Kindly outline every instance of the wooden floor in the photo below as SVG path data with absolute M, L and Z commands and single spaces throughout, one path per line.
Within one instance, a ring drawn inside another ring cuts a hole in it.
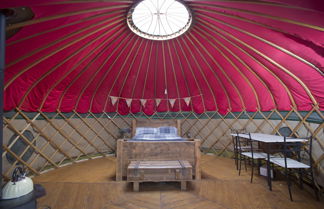
M 315 201 L 314 194 L 304 190 L 300 190 L 297 186 L 293 186 L 293 192 L 294 202 L 290 202 L 285 182 L 275 181 L 271 193 L 267 188 L 266 179 L 263 177 L 256 177 L 252 185 L 249 181 L 250 173 L 244 171 L 240 177 L 234 167 L 234 163 L 232 159 L 223 158 L 207 155 L 202 157 L 202 162 L 203 180 L 191 183 L 189 187 L 188 191 L 181 192 L 179 183 L 145 183 L 140 186 L 140 192 L 132 192 L 131 186 L 123 182 L 114 182 L 115 166 L 115 158 L 111 157 L 98 159 L 87 161 L 74 165 L 63 167 L 34 178 L 34 182 L 42 184 L 46 189 L 48 195 L 38 200 L 39 208 L 49 206 L 53 209 L 109 209 L 117 209 L 154 208 L 167 209 L 172 208 L 205 209 L 222 208 L 241 209 L 245 208 L 250 209 L 306 209 L 324 208 L 324 199 L 319 202 Z

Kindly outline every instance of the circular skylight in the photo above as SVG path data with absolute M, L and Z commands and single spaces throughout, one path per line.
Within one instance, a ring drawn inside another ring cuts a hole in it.
M 192 17 L 189 9 L 182 2 L 175 0 L 143 0 L 133 6 L 128 13 L 127 20 L 128 25 L 133 32 L 142 37 L 147 39 L 156 40 L 166 40 L 174 38 L 179 36 L 186 32 L 189 28 L 192 22 Z

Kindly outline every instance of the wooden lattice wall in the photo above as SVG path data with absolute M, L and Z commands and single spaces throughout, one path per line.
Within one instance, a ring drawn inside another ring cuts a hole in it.
M 296 136 L 306 136 L 312 134 L 315 138 L 315 148 L 320 155 L 316 156 L 316 160 L 315 164 L 318 170 L 324 168 L 324 118 L 323 113 L 315 107 L 312 111 L 305 113 L 301 113 L 293 109 L 288 112 L 280 112 L 276 110 L 268 112 L 260 112 L 250 113 L 244 112 L 221 115 L 216 112 L 200 114 L 177 112 L 156 113 L 150 116 L 143 113 L 123 116 L 117 113 L 106 113 L 96 114 L 92 113 L 80 114 L 76 112 L 68 113 L 45 113 L 41 112 L 31 113 L 25 113 L 16 108 L 16 112 L 7 115 L 4 119 L 4 143 L 3 145 L 4 153 L 2 157 L 3 163 L 3 178 L 7 180 L 17 164 L 22 164 L 27 167 L 31 175 L 38 175 L 45 171 L 81 161 L 114 154 L 116 147 L 116 141 L 120 136 L 120 130 L 130 128 L 132 120 L 140 118 L 145 118 L 148 120 L 160 120 L 173 118 L 181 119 L 182 127 L 182 135 L 185 137 L 198 138 L 202 139 L 202 151 L 231 157 L 232 145 L 232 140 L 229 134 L 231 128 L 245 128 L 250 132 L 259 132 L 273 134 L 279 134 L 278 130 L 282 127 L 289 127 Z M 17 140 L 23 140 L 28 146 L 19 156 L 12 152 L 11 148 Z M 29 149 L 33 149 L 33 153 L 29 160 L 24 161 L 22 157 Z M 34 137 L 31 141 L 26 138 L 23 133 L 27 130 L 31 131 Z M 16 161 L 12 164 L 7 161 L 6 154 L 10 153 Z M 318 120 L 314 122 L 311 118 L 315 115 Z M 18 136 L 13 139 L 14 135 Z M 9 143 L 10 137 L 12 141 Z

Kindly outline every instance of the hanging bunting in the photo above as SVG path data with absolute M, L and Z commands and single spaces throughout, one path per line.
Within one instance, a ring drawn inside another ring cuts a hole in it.
M 186 97 L 184 98 L 183 98 L 185 102 L 187 105 L 188 107 L 191 99 L 191 97 Z
M 157 98 L 155 99 L 156 103 L 156 107 L 158 107 L 162 100 L 167 100 L 169 101 L 172 108 L 173 108 L 176 101 L 177 99 L 181 100 L 182 98 L 188 107 L 189 106 L 191 101 L 193 97 L 202 96 L 200 95 L 195 95 L 195 96 L 179 98 L 170 99 L 165 99 Z M 133 99 L 131 98 L 117 97 L 113 96 L 109 96 L 111 100 L 112 105 L 114 106 L 119 99 L 125 99 L 126 102 L 128 107 L 130 107 Z M 147 99 L 139 99 L 142 106 L 144 107 L 146 105 Z M 165 88 L 165 93 L 167 93 L 167 91 Z M 137 98 L 136 100 L 138 100 Z
M 118 99 L 118 97 L 110 96 L 113 107 L 114 106 Z
M 156 99 L 156 106 L 158 107 L 161 101 L 161 99 Z
M 143 107 L 144 107 L 147 101 L 146 99 L 140 99 L 140 101 Z
M 169 99 L 169 101 L 171 105 L 172 109 L 175 103 L 176 99 Z
M 127 106 L 130 108 L 130 104 L 131 106 L 132 99 L 126 99 Z

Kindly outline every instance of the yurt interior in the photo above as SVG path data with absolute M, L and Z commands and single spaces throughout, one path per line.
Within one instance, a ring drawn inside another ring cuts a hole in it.
M 1 177 L 0 208 L 7 209 L 237 209 L 324 209 L 324 0 L 0 0 L 0 131 Z

